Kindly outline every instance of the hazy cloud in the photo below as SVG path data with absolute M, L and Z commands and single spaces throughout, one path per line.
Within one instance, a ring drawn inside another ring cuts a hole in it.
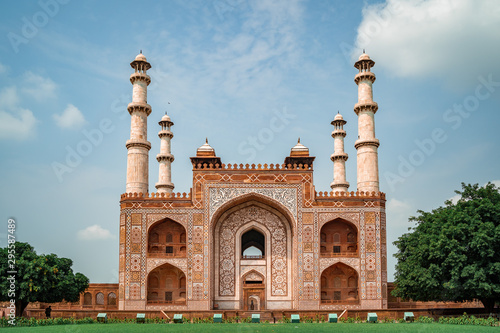
M 15 114 L 14 114 L 0 110 L 0 139 L 9 139 L 22 140 L 30 137 L 33 133 L 36 124 L 36 120 L 33 114 L 30 110 L 26 109 L 19 108 Z
M 18 106 L 20 100 L 18 95 L 16 86 L 10 86 L 12 87 L 7 87 L 0 91 L 0 106 L 5 108 L 10 109 L 14 108 Z
M 408 218 L 413 214 L 414 216 L 415 211 L 409 203 L 392 198 L 387 203 L 387 214 L 390 215 L 390 219 L 391 223 L 396 223 L 399 225 L 403 225 L 408 222 Z
M 34 134 L 35 126 L 37 121 L 33 114 L 30 110 L 21 108 L 18 105 L 20 100 L 15 86 L 7 87 L 0 91 L 0 108 L 5 108 L 0 110 L 0 139 L 5 139 L 22 140 L 26 139 Z
M 40 102 L 50 98 L 54 98 L 56 94 L 56 90 L 57 86 L 50 78 L 45 78 L 29 71 L 24 74 L 22 85 L 22 92 Z
M 115 237 L 110 231 L 103 228 L 99 225 L 95 224 L 77 232 L 77 235 L 78 239 L 83 240 L 99 240 L 114 239 Z
M 59 127 L 65 129 L 76 129 L 81 127 L 87 123 L 83 115 L 78 108 L 69 103 L 65 110 L 60 114 L 53 114 L 53 118 Z

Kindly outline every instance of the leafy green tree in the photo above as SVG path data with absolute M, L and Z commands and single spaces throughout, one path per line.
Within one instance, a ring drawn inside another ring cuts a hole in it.
M 84 275 L 80 273 L 74 274 L 71 267 L 73 263 L 71 259 L 61 258 L 54 254 L 42 255 L 37 255 L 33 247 L 27 243 L 16 242 L 0 250 L 0 275 L 2 278 L 0 281 L 0 301 L 10 301 L 15 298 L 16 316 L 21 316 L 27 305 L 31 302 L 44 302 L 48 303 L 59 302 L 63 300 L 74 302 L 79 300 L 80 294 L 88 287 L 89 279 Z
M 500 300 L 500 189 L 490 182 L 483 187 L 462 183 L 462 191 L 456 191 L 461 197 L 455 205 L 449 200 L 445 202 L 445 206 L 435 209 L 431 212 L 417 211 L 420 215 L 409 219 L 417 224 L 410 232 L 401 236 L 394 244 L 399 248 L 395 256 L 398 260 L 396 267 L 394 296 L 417 301 L 470 301 L 478 298 L 490 312 Z

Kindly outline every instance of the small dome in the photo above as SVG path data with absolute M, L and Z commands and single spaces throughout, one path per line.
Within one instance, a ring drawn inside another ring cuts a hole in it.
M 171 122 L 171 118 L 166 114 L 161 118 L 161 121 L 166 121 Z
M 334 120 L 343 120 L 343 116 L 339 113 L 335 116 Z
M 358 60 L 371 60 L 368 54 L 364 53 L 362 54 L 361 54 Z
M 136 56 L 135 61 L 145 61 L 145 62 L 147 61 L 145 56 L 142 53 L 142 52 Z
M 208 140 L 207 138 L 205 143 L 197 149 L 197 156 L 215 156 L 215 150 L 208 144 Z
M 309 154 L 309 150 L 307 147 L 300 143 L 300 138 L 299 138 L 297 143 L 291 150 L 291 155 L 289 156 L 295 156 L 299 155 L 304 156 L 308 156 Z

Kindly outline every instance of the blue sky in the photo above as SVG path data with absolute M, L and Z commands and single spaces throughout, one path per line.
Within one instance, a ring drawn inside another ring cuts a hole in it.
M 364 47 L 375 63 L 374 100 L 380 105 L 376 117 L 376 135 L 381 143 L 379 150 L 381 190 L 387 193 L 388 242 L 394 242 L 410 225 L 406 220 L 419 209 L 432 210 L 454 195 L 461 182 L 482 184 L 499 180 L 500 64 L 500 4 L 495 1 L 400 1 L 260 1 L 238 0 L 194 1 L 91 1 L 43 0 L 6 3 L 0 14 L 0 166 L 0 211 L 4 226 L 0 246 L 5 246 L 8 217 L 16 218 L 18 240 L 29 242 L 41 253 L 53 253 L 74 259 L 74 269 L 87 275 L 94 282 L 117 282 L 119 198 L 125 189 L 126 155 L 125 141 L 129 138 L 130 118 L 125 106 L 131 101 L 130 63 L 141 49 L 152 66 L 148 100 L 153 109 L 149 119 L 148 137 L 152 144 L 150 155 L 150 192 L 158 180 L 158 165 L 154 157 L 159 152 L 158 121 L 166 110 L 174 121 L 172 151 L 175 156 L 172 173 L 175 191 L 188 192 L 191 186 L 190 158 L 207 137 L 224 163 L 282 163 L 299 136 L 316 158 L 314 180 L 317 191 L 329 190 L 333 166 L 328 157 L 334 152 L 330 121 L 339 110 L 346 120 L 347 181 L 356 189 L 356 154 L 357 120 L 352 108 L 357 100 L 354 63 Z M 389 258 L 389 281 L 394 271 L 395 259 Z M 390 255 L 396 248 L 389 244 Z

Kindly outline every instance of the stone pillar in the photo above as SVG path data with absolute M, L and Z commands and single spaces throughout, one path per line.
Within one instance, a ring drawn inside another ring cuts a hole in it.
M 364 52 L 354 66 L 359 70 L 354 80 L 358 87 L 358 103 L 355 104 L 354 111 L 358 117 L 358 139 L 355 143 L 355 147 L 357 151 L 357 190 L 366 192 L 379 191 L 378 158 L 378 153 L 379 141 L 375 136 L 375 130 L 374 115 L 378 108 L 377 103 L 373 101 L 372 85 L 375 80 L 375 75 L 369 70 L 374 66 L 375 62 Z
M 141 52 L 130 65 L 136 71 L 130 75 L 130 80 L 133 86 L 133 94 L 132 101 L 127 108 L 131 116 L 131 126 L 130 139 L 125 143 L 128 150 L 127 163 L 127 170 L 126 193 L 148 193 L 148 156 L 151 145 L 147 138 L 147 118 L 151 112 L 151 107 L 147 102 L 147 86 L 152 82 L 146 71 L 152 67 L 147 61 L 145 56 Z
M 170 127 L 174 125 L 169 116 L 165 114 L 159 123 L 161 129 L 158 135 L 161 139 L 160 154 L 158 154 L 156 158 L 159 163 L 159 180 L 155 187 L 156 187 L 158 193 L 173 193 L 174 185 L 171 181 L 171 164 L 174 160 L 174 157 L 171 153 L 171 139 L 173 138 L 173 134 Z
M 334 170 L 333 181 L 330 186 L 333 192 L 348 192 L 349 184 L 346 180 L 345 163 L 348 158 L 348 154 L 344 152 L 344 140 L 346 133 L 343 127 L 346 123 L 342 116 L 339 112 L 331 123 L 334 127 L 334 130 L 331 135 L 334 139 L 334 152 L 331 156 L 331 160 L 333 161 L 334 165 Z

